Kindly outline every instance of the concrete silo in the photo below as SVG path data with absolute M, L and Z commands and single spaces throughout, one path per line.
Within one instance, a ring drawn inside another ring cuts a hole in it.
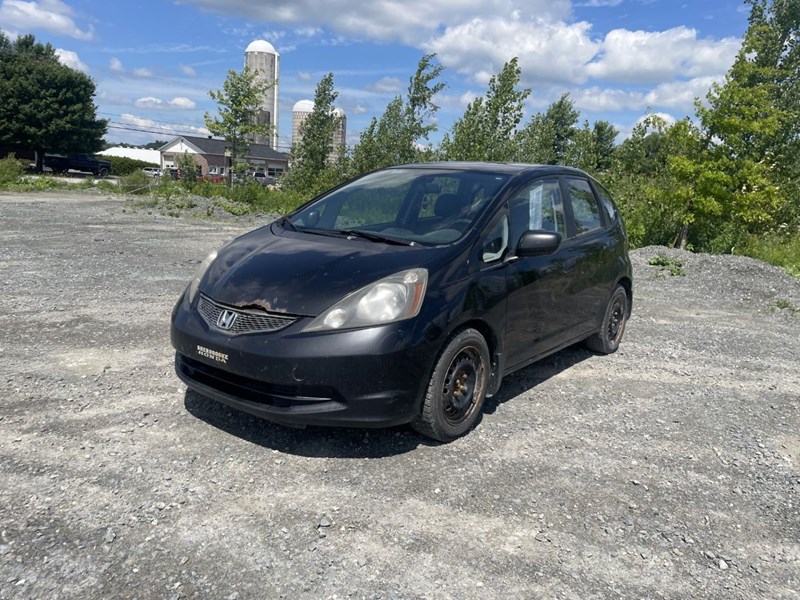
M 305 99 L 295 103 L 292 110 L 292 147 L 294 147 L 301 141 L 302 137 L 300 131 L 302 125 L 313 111 L 314 105 L 313 101 Z
M 249 44 L 245 51 L 245 66 L 255 73 L 258 81 L 266 83 L 270 85 L 264 96 L 257 118 L 260 122 L 272 125 L 272 133 L 267 136 L 254 136 L 251 142 L 259 144 L 266 144 L 273 148 L 277 148 L 278 138 L 278 123 L 279 89 L 278 85 L 279 77 L 279 66 L 280 58 L 279 54 L 270 43 L 264 40 L 255 40 Z
M 314 109 L 314 104 L 312 100 L 304 99 L 295 103 L 292 110 L 292 147 L 295 147 L 302 139 L 301 128 Z M 345 144 L 346 138 L 346 114 L 342 109 L 334 107 L 332 112 L 338 119 L 338 124 L 333 133 L 332 140 L 332 154 L 329 160 L 334 160 L 338 157 L 338 153 L 341 145 Z

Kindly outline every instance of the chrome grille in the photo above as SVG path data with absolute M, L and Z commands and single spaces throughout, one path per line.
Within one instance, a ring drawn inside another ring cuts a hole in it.
M 198 306 L 199 313 L 208 326 L 217 330 L 232 334 L 241 334 L 276 331 L 284 328 L 297 321 L 296 317 L 256 310 L 246 310 L 219 304 L 201 294 Z M 218 325 L 218 320 L 223 310 L 236 315 L 233 325 L 228 329 L 224 329 Z

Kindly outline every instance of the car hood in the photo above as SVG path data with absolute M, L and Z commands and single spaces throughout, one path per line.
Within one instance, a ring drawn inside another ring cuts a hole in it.
M 244 308 L 261 308 L 268 311 L 308 316 L 316 316 L 348 294 L 391 274 L 415 267 L 426 267 L 435 256 L 442 253 L 443 248 L 397 246 L 357 238 L 351 239 L 302 232 L 284 231 L 280 226 L 273 224 L 241 236 L 222 248 L 203 278 L 200 287 L 201 292 L 221 303 Z

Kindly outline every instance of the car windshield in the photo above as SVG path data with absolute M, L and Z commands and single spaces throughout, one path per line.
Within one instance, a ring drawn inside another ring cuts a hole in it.
M 313 233 L 336 235 L 353 235 L 367 239 L 418 243 L 426 245 L 446 244 L 461 238 L 469 229 L 490 201 L 509 178 L 508 174 L 477 171 L 424 168 L 404 168 L 379 171 L 360 178 L 328 194 L 287 218 L 292 228 Z

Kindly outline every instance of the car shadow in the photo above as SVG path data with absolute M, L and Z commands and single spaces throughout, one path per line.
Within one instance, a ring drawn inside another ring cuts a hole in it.
M 413 450 L 419 446 L 438 445 L 435 441 L 420 436 L 407 426 L 375 429 L 361 429 L 338 427 L 318 427 L 294 428 L 274 423 L 231 408 L 188 389 L 185 394 L 184 405 L 188 412 L 211 426 L 249 442 L 270 449 L 306 457 L 345 458 L 379 458 L 403 454 Z
M 244 440 L 262 447 L 300 456 L 324 458 L 381 458 L 403 454 L 414 450 L 420 446 L 437 446 L 442 444 L 417 434 L 408 426 L 373 429 L 363 429 L 336 427 L 318 427 L 294 428 L 274 423 L 231 408 L 191 390 L 186 390 L 183 404 L 189 413 L 213 427 Z M 565 349 L 504 378 L 500 391 L 485 402 L 483 414 L 493 414 L 499 410 L 502 404 L 520 394 L 535 388 L 539 384 L 581 362 L 591 357 L 592 353 L 578 345 Z
M 492 397 L 486 399 L 484 406 L 484 414 L 494 414 L 502 404 L 525 392 L 529 391 L 551 378 L 592 357 L 595 355 L 580 344 L 576 344 L 549 356 L 507 376 L 503 380 L 500 390 Z

